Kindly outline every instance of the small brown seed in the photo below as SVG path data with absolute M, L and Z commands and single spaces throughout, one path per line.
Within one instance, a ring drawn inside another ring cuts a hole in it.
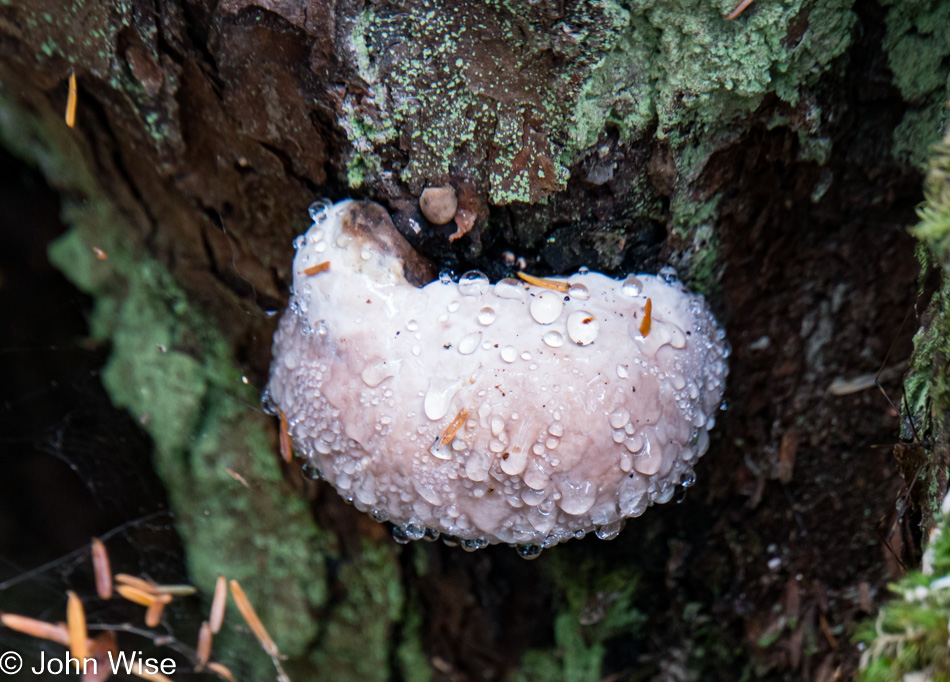
M 458 205 L 455 189 L 450 185 L 446 185 L 442 187 L 429 187 L 424 189 L 420 197 L 420 208 L 427 220 L 436 225 L 444 225 L 453 219 L 456 213 Z

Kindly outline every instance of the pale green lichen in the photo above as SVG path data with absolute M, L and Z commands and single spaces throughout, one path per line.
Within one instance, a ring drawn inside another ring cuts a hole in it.
M 241 581 L 284 651 L 292 655 L 301 653 L 316 635 L 316 627 L 303 606 L 317 607 L 326 599 L 324 555 L 329 547 L 310 517 L 306 504 L 282 481 L 261 415 L 253 408 L 257 394 L 241 381 L 224 339 L 189 305 L 186 295 L 159 264 L 123 249 L 122 225 L 103 203 L 94 201 L 68 207 L 65 214 L 75 228 L 50 248 L 50 260 L 78 285 L 94 285 L 84 290 L 97 301 L 89 326 L 98 338 L 112 340 L 112 353 L 101 375 L 114 403 L 128 410 L 153 438 L 155 467 L 167 485 L 178 528 L 189 547 L 188 564 L 196 584 L 209 591 L 219 573 Z M 229 468 L 255 484 L 248 491 L 227 473 Z M 109 256 L 105 259 L 96 258 L 94 245 Z M 247 556 L 256 556 L 262 564 L 248 563 Z M 85 225 L 109 225 L 92 231 Z
M 610 0 L 572 4 L 553 25 L 533 3 L 504 1 L 476 9 L 442 9 L 426 2 L 386 16 L 367 8 L 353 27 L 350 41 L 358 70 L 372 93 L 363 104 L 344 109 L 341 124 L 370 175 L 387 167 L 383 146 L 398 140 L 408 159 L 399 176 L 415 192 L 424 184 L 451 172 L 485 178 L 491 203 L 536 202 L 565 186 L 568 168 L 586 155 L 612 125 L 626 144 L 654 136 L 679 146 L 699 143 L 705 150 L 688 156 L 699 165 L 770 93 L 796 106 L 804 88 L 815 83 L 849 45 L 854 24 L 853 0 L 827 0 L 815 6 L 802 0 L 758 5 L 738 21 L 725 21 L 728 1 L 690 0 L 618 2 Z M 488 30 L 495 42 L 476 45 L 471 38 Z M 827 145 L 814 153 L 828 160 Z M 375 143 L 368 129 L 383 133 Z M 680 168 L 687 176 L 699 166 Z
M 886 17 L 887 31 L 883 46 L 897 87 L 910 106 L 903 120 L 894 133 L 893 150 L 895 157 L 902 161 L 925 169 L 930 155 L 930 148 L 939 138 L 949 119 L 946 104 L 950 94 L 950 5 L 940 0 L 884 0 L 883 4 L 889 7 Z

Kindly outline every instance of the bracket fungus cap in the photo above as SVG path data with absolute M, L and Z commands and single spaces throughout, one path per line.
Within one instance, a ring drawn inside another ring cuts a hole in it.
M 518 545 L 525 555 L 592 531 L 605 538 L 616 536 L 624 519 L 641 515 L 650 504 L 669 501 L 679 484 L 692 482 L 694 461 L 706 452 L 727 376 L 728 343 L 702 297 L 689 292 L 673 275 L 635 275 L 619 281 L 591 271 L 554 279 L 505 279 L 493 284 L 479 271 L 466 272 L 458 281 L 433 279 L 432 269 L 398 234 L 383 208 L 370 202 L 346 201 L 312 208 L 313 226 L 295 242 L 293 296 L 274 337 L 272 368 L 264 403 L 284 414 L 297 454 L 359 509 L 394 524 L 396 538 L 403 541 L 441 534 L 471 550 L 496 542 Z

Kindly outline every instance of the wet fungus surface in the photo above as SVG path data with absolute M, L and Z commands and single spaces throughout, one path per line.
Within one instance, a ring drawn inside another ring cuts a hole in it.
M 276 335 L 266 402 L 285 417 L 296 451 L 348 501 L 380 521 L 392 521 L 397 539 L 408 541 L 437 533 L 472 550 L 493 543 L 517 544 L 526 555 L 593 531 L 602 539 L 616 536 L 625 518 L 640 516 L 650 504 L 669 501 L 680 484 L 693 482 L 693 464 L 706 450 L 724 389 L 729 347 L 702 297 L 688 292 L 670 271 L 615 280 L 589 271 L 558 279 L 505 279 L 493 284 L 479 271 L 434 280 L 429 268 L 394 229 L 384 209 L 373 203 L 347 201 L 313 206 L 314 225 L 295 242 L 294 293 Z

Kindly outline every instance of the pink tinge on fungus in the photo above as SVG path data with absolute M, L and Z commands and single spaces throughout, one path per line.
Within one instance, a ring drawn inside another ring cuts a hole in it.
M 587 272 L 556 279 L 505 279 L 493 284 L 480 271 L 467 272 L 456 281 L 435 278 L 430 267 L 398 234 L 382 206 L 368 202 L 346 201 L 312 207 L 313 226 L 295 242 L 293 297 L 275 336 L 266 404 L 286 417 L 291 439 L 307 470 L 323 476 L 342 496 L 380 521 L 391 521 L 401 542 L 438 534 L 471 550 L 494 543 L 517 545 L 524 556 L 594 530 L 602 538 L 615 537 L 624 519 L 641 515 L 650 504 L 669 501 L 679 485 L 692 483 L 694 462 L 706 451 L 724 390 L 729 346 L 702 297 L 688 292 L 672 274 L 630 276 L 622 281 Z

